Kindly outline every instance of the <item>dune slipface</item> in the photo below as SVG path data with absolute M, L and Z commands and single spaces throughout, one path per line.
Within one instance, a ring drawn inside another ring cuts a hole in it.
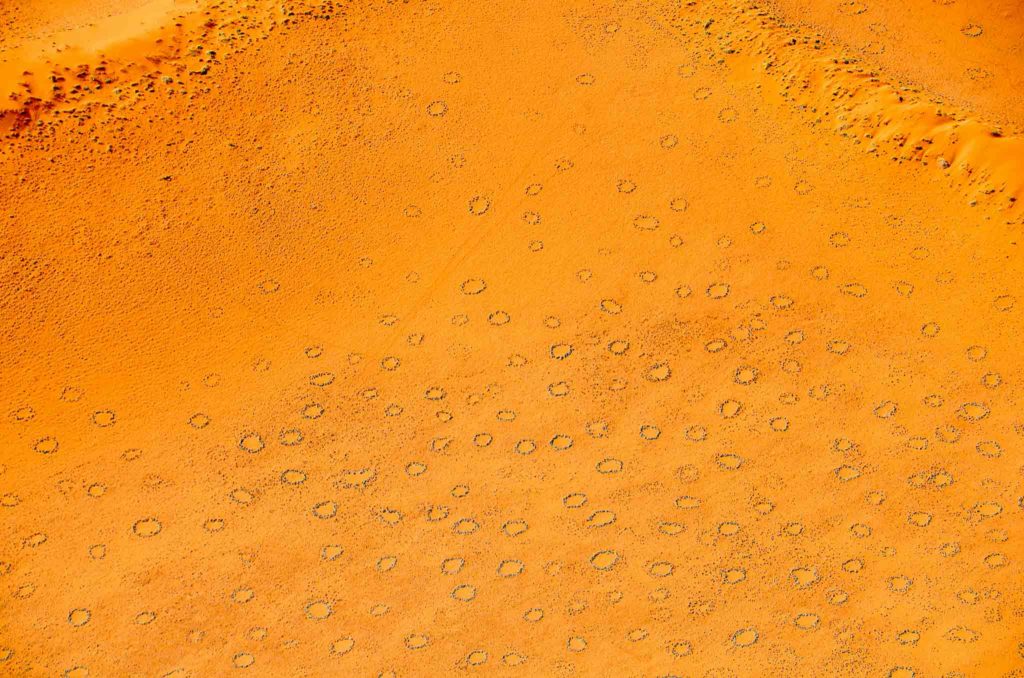
M 138 0 L 114 3 L 31 2 L 0 7 L 0 347 L 0 675 L 21 676 L 781 676 L 976 677 L 1024 675 L 1022 331 L 1023 18 L 1014 3 L 957 0 L 528 2 Z

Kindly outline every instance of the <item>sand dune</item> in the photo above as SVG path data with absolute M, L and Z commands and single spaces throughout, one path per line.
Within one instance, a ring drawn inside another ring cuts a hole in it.
M 776 0 L 772 9 L 786 22 L 806 24 L 849 49 L 861 52 L 875 65 L 902 82 L 924 88 L 929 94 L 994 121 L 1007 132 L 1019 133 L 1024 122 L 1024 67 L 1024 25 L 1019 4 L 1013 0 L 999 0 L 981 3 L 958 0 L 907 0 L 896 3 L 869 4 L 855 1 L 832 3 L 808 2 L 801 0 Z
M 0 674 L 35 676 L 447 676 L 1018 676 L 1024 669 L 1020 439 L 1020 294 L 1022 17 L 1012 4 L 905 0 L 889 5 L 809 0 L 681 2 L 152 2 L 31 4 L 0 9 L 1 158 L 0 350 Z

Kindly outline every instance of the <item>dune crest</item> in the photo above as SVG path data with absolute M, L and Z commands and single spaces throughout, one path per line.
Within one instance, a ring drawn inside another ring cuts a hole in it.
M 786 102 L 804 112 L 813 126 L 824 126 L 870 152 L 898 163 L 916 163 L 933 168 L 971 202 L 1006 213 L 1007 219 L 1018 220 L 1020 199 L 1024 193 L 1024 137 L 1003 133 L 1001 126 L 936 95 L 923 86 L 904 84 L 871 61 L 869 54 L 788 20 L 776 4 L 733 1 L 722 3 L 685 3 L 677 15 L 661 15 L 661 24 L 685 40 L 697 35 L 717 41 L 720 57 L 736 68 L 737 75 L 759 81 L 768 101 Z M 9 139 L 26 135 L 37 122 L 45 128 L 34 132 L 45 138 L 47 125 L 61 116 L 82 123 L 127 106 L 143 95 L 160 92 L 160 85 L 190 97 L 210 89 L 204 77 L 220 63 L 280 26 L 302 18 L 331 18 L 339 11 L 332 3 L 209 3 L 156 0 L 97 24 L 59 34 L 66 47 L 58 52 L 34 43 L 7 50 L 0 71 L 0 92 L 9 91 L 0 112 L 0 131 Z
M 897 3 L 850 0 L 839 2 L 821 2 L 817 0 L 766 0 L 773 13 L 791 24 L 805 25 L 827 37 L 830 42 L 846 45 L 879 66 L 891 78 L 920 87 L 974 116 L 980 116 L 1003 128 L 1007 135 L 1024 133 L 1024 52 L 1019 48 L 1024 42 L 1024 15 L 1017 0 L 990 0 L 980 3 L 963 0 L 902 0 Z
M 813 126 L 823 126 L 861 146 L 865 151 L 898 163 L 916 163 L 933 167 L 974 205 L 980 204 L 1006 214 L 1007 219 L 1020 219 L 1019 202 L 1024 192 L 1024 138 L 1018 135 L 1004 136 L 999 127 L 946 102 L 921 87 L 902 84 L 884 73 L 859 52 L 807 29 L 789 24 L 765 3 L 731 2 L 720 6 L 690 3 L 679 17 L 664 17 L 665 25 L 682 35 L 701 34 L 717 41 L 721 58 L 735 67 L 736 77 L 752 79 L 760 85 L 766 100 L 790 104 L 804 114 Z M 714 14 L 716 21 L 702 18 Z
M 132 105 L 135 100 L 148 94 L 194 96 L 211 88 L 205 76 L 219 64 L 243 51 L 256 40 L 266 39 L 277 26 L 287 25 L 299 17 L 328 18 L 336 11 L 331 3 L 310 4 L 302 2 L 275 3 L 262 0 L 252 3 L 167 0 L 154 0 L 97 22 L 63 31 L 0 51 L 0 95 L 4 96 L 0 109 L 0 132 L 9 139 L 25 135 L 38 122 L 45 127 L 62 115 L 84 123 Z M 44 137 L 48 132 L 43 130 L 35 132 Z

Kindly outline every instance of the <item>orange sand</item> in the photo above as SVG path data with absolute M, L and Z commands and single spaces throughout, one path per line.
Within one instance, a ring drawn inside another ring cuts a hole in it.
M 1024 676 L 1022 389 L 1021 203 L 1024 196 L 1024 17 L 1015 3 L 913 0 L 874 5 L 816 0 L 543 2 L 133 0 L 125 3 L 30 2 L 0 7 L 0 319 L 0 676 L 790 676 Z

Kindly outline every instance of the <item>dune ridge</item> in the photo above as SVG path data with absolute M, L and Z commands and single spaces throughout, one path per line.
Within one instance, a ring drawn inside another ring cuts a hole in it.
M 7 53 L 7 64 L 0 64 L 0 93 L 7 93 L 0 107 L 0 131 L 6 139 L 45 138 L 68 117 L 82 125 L 131 106 L 141 96 L 166 93 L 192 97 L 211 89 L 204 79 L 214 67 L 240 53 L 255 40 L 267 39 L 275 29 L 301 19 L 329 19 L 338 12 L 333 3 L 282 2 L 196 2 L 188 7 L 171 2 L 153 3 L 95 24 L 62 33 L 61 38 L 71 46 L 61 50 L 36 46 L 22 46 Z
M 682 37 L 700 33 L 719 42 L 720 55 L 760 84 L 767 99 L 786 102 L 804 112 L 813 126 L 824 126 L 869 152 L 897 163 L 916 163 L 932 167 L 973 206 L 979 204 L 1004 214 L 1009 223 L 1017 223 L 1024 186 L 1024 136 L 1003 134 L 999 125 L 932 94 L 924 86 L 904 84 L 856 49 L 788 20 L 773 3 L 733 1 L 722 3 L 687 2 L 677 14 L 661 14 L 662 26 Z M 0 83 L 12 91 L 0 112 L 0 129 L 9 142 L 19 138 L 44 138 L 69 119 L 80 125 L 129 106 L 140 97 L 179 87 L 181 95 L 192 97 L 210 90 L 203 76 L 254 40 L 267 39 L 276 27 L 304 19 L 337 17 L 340 9 L 332 3 L 295 2 L 281 5 L 265 1 L 253 4 L 229 2 L 206 3 L 183 13 L 165 11 L 157 17 L 174 23 L 153 28 L 154 16 L 142 22 L 138 12 L 117 18 L 120 39 L 107 38 L 99 48 L 77 48 L 45 60 L 0 70 Z M 112 28 L 105 24 L 77 34 L 83 41 Z M 133 19 L 141 22 L 133 34 L 123 27 Z
M 823 126 L 871 153 L 898 163 L 916 163 L 937 168 L 951 187 L 965 196 L 972 206 L 980 204 L 1004 214 L 1010 224 L 1020 219 L 1020 199 L 1024 190 L 1024 139 L 1018 135 L 1004 136 L 999 127 L 942 100 L 921 87 L 900 83 L 848 46 L 830 41 L 820 34 L 788 22 L 766 4 L 735 1 L 722 5 L 690 5 L 680 16 L 663 17 L 666 26 L 682 34 L 697 32 L 716 39 L 723 59 L 741 66 L 741 71 L 760 84 L 766 99 L 785 102 L 803 112 L 812 126 Z M 713 15 L 719 19 L 711 22 L 701 17 Z

